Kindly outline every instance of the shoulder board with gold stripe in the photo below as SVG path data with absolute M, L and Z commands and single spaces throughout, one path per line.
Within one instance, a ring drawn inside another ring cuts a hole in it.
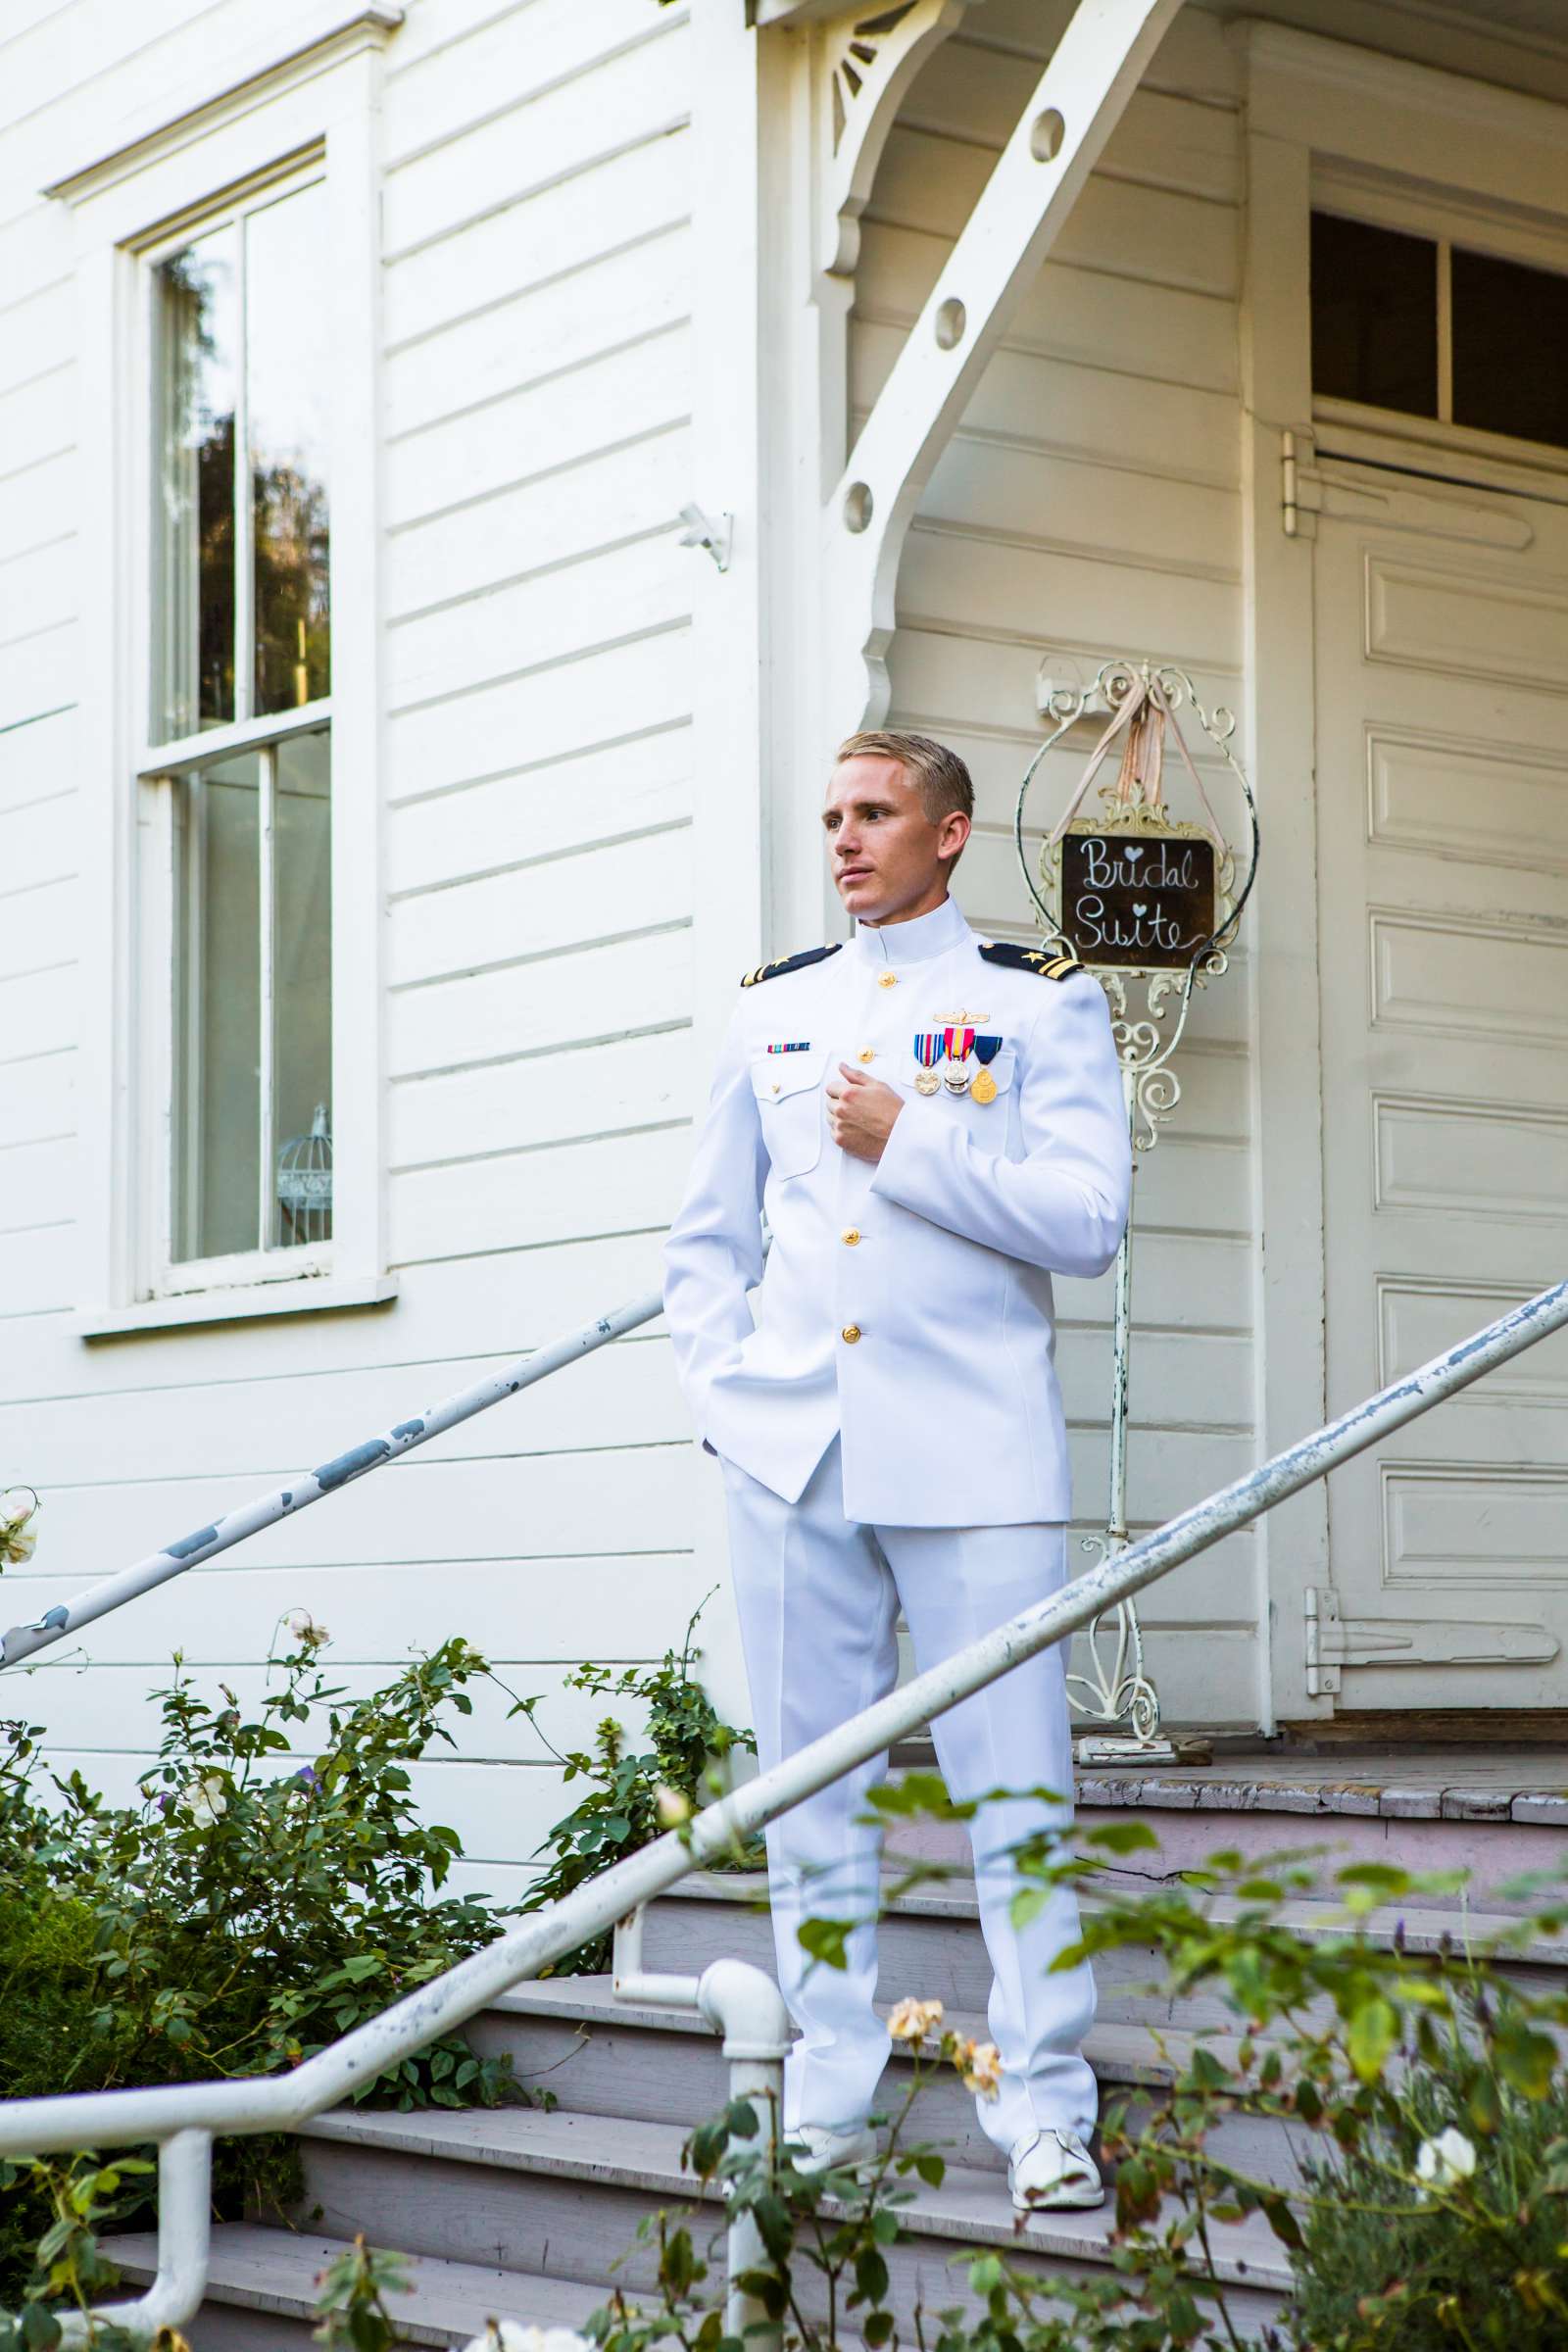
M 983 959 L 999 966 L 1029 971 L 1040 977 L 1060 982 L 1088 968 L 1070 955 L 1050 956 L 1040 951 L 1025 949 L 1013 943 L 996 943 L 980 940 L 977 947 Z
M 844 943 L 836 942 L 760 965 L 742 976 L 741 986 L 745 988 L 809 966 L 839 952 Z

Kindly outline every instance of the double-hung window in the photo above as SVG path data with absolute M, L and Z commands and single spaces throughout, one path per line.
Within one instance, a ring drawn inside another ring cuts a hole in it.
M 145 1165 L 149 1194 L 149 1287 L 158 1294 L 327 1270 L 333 1227 L 331 603 L 331 290 L 326 184 L 319 172 L 259 187 L 147 255 L 152 394 L 148 729 L 141 766 L 164 892 L 144 1039 L 155 1080 Z

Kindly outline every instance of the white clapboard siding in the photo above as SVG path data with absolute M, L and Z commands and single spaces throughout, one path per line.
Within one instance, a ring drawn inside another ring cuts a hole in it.
M 661 532 L 672 537 L 690 474 L 691 456 L 683 419 L 677 418 L 574 463 L 567 480 L 556 469 L 499 489 L 479 507 L 467 502 L 390 537 L 387 593 L 389 618 L 406 626 L 412 616 L 446 607 L 468 610 L 475 597 L 508 585 L 516 575 L 519 553 L 526 551 L 526 573 L 534 577 L 569 562 Z
M 547 185 L 440 238 L 402 254 L 388 272 L 385 317 L 388 350 L 395 352 L 479 310 L 509 302 L 530 289 L 669 231 L 690 218 L 690 188 L 684 140 L 661 122 L 628 144 L 612 140 L 608 153 L 565 179 Z M 594 202 L 584 203 L 583 172 L 591 171 Z
M 1038 750 L 1042 732 L 1034 694 L 1039 661 L 1047 650 L 1075 660 L 1087 679 L 1110 653 L 1157 656 L 1168 651 L 1162 637 L 1142 644 L 1124 629 L 1108 642 L 1075 630 L 1024 644 L 986 636 L 934 630 L 910 623 L 899 628 L 888 655 L 895 706 L 907 720 L 919 713 L 939 735 L 947 725 L 958 730 L 1006 729 Z M 1195 684 L 1206 707 L 1239 703 L 1241 682 L 1236 668 L 1200 663 L 1192 668 Z
M 13 1322 L 34 1316 L 66 1313 L 73 1302 L 75 1272 L 75 1237 L 74 1225 L 61 1223 L 0 1235 L 0 1321 Z M 18 1475 L 24 1475 L 24 1459 L 18 1466 Z
M 612 1658 L 655 1657 L 680 1636 L 702 1592 L 687 1601 L 691 1571 L 688 1555 L 636 1551 L 594 1558 L 516 1556 L 501 1561 L 457 1560 L 415 1566 L 389 1565 L 372 1579 L 356 1567 L 317 1565 L 309 1571 L 248 1567 L 235 1563 L 195 1570 L 147 1597 L 145 1612 L 122 1612 L 90 1626 L 81 1638 L 84 1652 L 112 1667 L 158 1668 L 179 1647 L 193 1664 L 235 1664 L 252 1670 L 277 1646 L 280 1618 L 295 1608 L 307 1608 L 333 1638 L 329 1659 L 401 1660 L 452 1637 L 467 1639 L 492 1662 L 578 1663 L 601 1654 L 607 1631 L 612 1635 Z M 61 1589 L 46 1579 L 6 1579 L 13 1605 L 32 1611 L 49 1605 Z M 517 1682 L 521 1695 L 546 1686 L 537 1681 Z M 236 1657 L 235 1630 L 245 1631 L 242 1656 Z
M 495 493 L 543 480 L 622 443 L 643 440 L 687 420 L 690 403 L 689 327 L 683 315 L 626 342 L 617 337 L 611 319 L 609 347 L 596 338 L 562 366 L 525 373 L 520 385 L 473 405 L 464 405 L 462 387 L 448 383 L 444 397 L 458 402 L 387 443 L 386 501 L 390 542 L 395 549 L 400 531 L 454 512 L 479 508 Z
M 97 1483 L 178 1474 L 198 1446 L 202 1464 L 211 1474 L 246 1477 L 256 1472 L 258 1433 L 264 1432 L 270 1458 L 284 1480 L 472 1383 L 494 1369 L 494 1356 L 361 1366 L 347 1373 L 298 1370 L 292 1378 L 243 1377 L 219 1385 L 186 1384 L 80 1396 L 29 1420 L 30 1404 L 0 1405 L 0 1459 L 20 1459 L 24 1446 L 33 1483 L 52 1488 L 77 1479 L 87 1462 Z M 671 1443 L 690 1435 L 676 1394 L 667 1339 L 638 1335 L 606 1348 L 443 1435 L 419 1449 L 422 1461 L 453 1460 L 508 1452 L 536 1454 L 607 1440 L 637 1445 Z M 311 1506 L 323 1539 L 336 1516 L 336 1496 Z
M 9 1150 L 74 1136 L 75 1124 L 75 1055 L 70 1052 L 25 1056 L 7 1062 L 5 1082 L 0 1087 L 0 1150 Z M 6 1181 L 0 1168 L 0 1188 Z
M 913 625 L 1032 644 L 1057 642 L 1070 630 L 1094 643 L 1162 644 L 1168 657 L 1188 666 L 1240 661 L 1240 602 L 1235 585 L 1188 575 L 1176 593 L 1172 573 L 1092 556 L 1064 562 L 1048 549 L 917 522 L 909 534 L 900 574 L 900 604 Z
M 25 723 L 41 710 L 58 710 L 74 699 L 78 675 L 79 634 L 75 620 L 55 618 L 34 629 L 24 629 L 0 646 L 0 727 L 13 727 Z
M 48 801 L 75 784 L 76 711 L 66 710 L 39 716 L 0 734 L 0 812 Z
M 9 979 L 0 975 L 0 1066 L 74 1047 L 76 1040 L 75 1002 L 76 973 L 75 956 L 60 953 L 71 943 L 60 942 L 55 951 L 57 959 Z
M 1231 296 L 1237 291 L 1238 257 L 1236 217 L 1232 207 L 1099 173 L 1093 174 L 1062 227 L 1055 251 L 1062 262 L 1212 295 Z M 885 149 L 872 201 L 878 218 L 895 225 L 954 238 L 971 212 L 995 160 L 986 148 L 896 126 Z
M 662 1234 L 652 1219 L 647 1226 L 549 1242 L 504 1237 L 494 1255 L 477 1252 L 401 1268 L 397 1302 L 354 1313 L 266 1318 L 252 1324 L 216 1324 L 131 1337 L 87 1346 L 64 1327 L 29 1332 L 26 1349 L 0 1349 L 0 1402 L 17 1406 L 13 1430 L 24 1427 L 35 1400 L 44 1400 L 51 1417 L 73 1410 L 76 1400 L 149 1394 L 167 1400 L 172 1421 L 186 1389 L 200 1389 L 218 1413 L 229 1389 L 256 1381 L 289 1382 L 304 1372 L 353 1382 L 362 1370 L 389 1364 L 410 1366 L 397 1417 L 465 1383 L 443 1378 L 439 1367 L 450 1359 L 488 1358 L 492 1369 L 658 1289 Z M 331 1431 L 352 1430 L 361 1438 L 376 1435 L 375 1415 L 357 1411 L 349 1391 L 331 1417 Z
M 691 299 L 689 238 L 679 225 L 631 249 L 613 252 L 564 278 L 548 278 L 508 302 L 472 313 L 389 354 L 386 368 L 388 428 L 395 439 L 546 378 L 561 375 L 605 352 L 663 331 L 686 317 Z
M 74 939 L 78 893 L 74 872 L 61 877 L 44 879 L 0 894 L 0 977 L 36 971 L 57 960 L 63 945 Z
M 395 43 L 385 86 L 384 124 L 386 168 L 391 174 L 426 151 L 461 143 L 476 122 L 524 98 L 537 108 L 544 94 L 567 89 L 576 76 L 663 33 L 666 24 L 633 0 L 597 0 L 589 11 L 576 0 L 532 0 L 527 9 L 491 7 L 457 38 L 423 55 L 406 55 L 402 42 Z M 518 127 L 520 142 L 533 145 L 532 118 Z
M 399 713 L 389 724 L 390 783 L 395 798 L 434 791 L 560 759 L 585 747 L 631 738 L 656 725 L 690 716 L 689 631 L 674 621 L 617 642 L 591 646 L 564 660 L 521 665 L 516 673 L 457 696 L 448 696 Z
M 76 1159 L 74 1136 L 17 1144 L 0 1154 L 0 1234 L 16 1234 L 31 1228 L 51 1227 L 71 1221 L 75 1212 Z
M 1064 457 L 968 428 L 948 446 L 922 498 L 922 514 L 929 523 L 1024 538 L 1052 555 L 1093 551 L 1117 560 L 1235 583 L 1239 522 L 1237 494 L 1230 488 L 1170 480 L 1112 464 Z
M 389 957 L 392 986 L 401 988 L 507 962 L 534 959 L 591 937 L 609 940 L 690 912 L 690 844 L 685 829 L 676 829 L 403 897 L 393 905 Z M 538 972 L 528 984 L 548 995 L 553 985 L 549 972 Z
M 396 1176 L 389 1186 L 393 1265 L 466 1254 L 478 1254 L 602 1235 L 655 1232 L 673 1215 L 690 1157 L 690 1132 L 685 1117 L 668 1128 L 605 1134 L 586 1141 Z
M 394 1086 L 390 1105 L 390 1164 L 394 1174 L 505 1152 L 531 1152 L 591 1133 L 624 1132 L 686 1117 L 692 1095 L 690 1033 L 684 1026 L 678 1030 L 490 1065 L 485 1068 L 406 1080 Z
M 246 1547 L 250 1565 L 304 1568 L 332 1563 L 440 1563 L 453 1555 L 490 1559 L 682 1548 L 688 1537 L 693 1454 L 688 1443 L 522 1456 L 499 1455 L 442 1463 L 415 1453 L 334 1494 L 331 1500 L 263 1531 Z M 249 1474 L 56 1487 L 48 1496 L 50 1556 L 60 1575 L 78 1578 L 104 1563 L 132 1558 L 210 1524 L 214 1518 L 287 1474 L 292 1464 L 259 1458 Z
M 533 83 L 529 37 L 519 22 L 512 43 L 512 71 L 504 82 L 469 86 L 473 120 L 464 134 L 410 153 L 388 169 L 384 185 L 384 238 L 390 258 L 445 235 L 567 174 L 580 174 L 584 163 L 663 124 L 675 128 L 690 115 L 690 48 L 683 17 L 652 22 L 653 37 L 613 40 L 594 55 L 599 10 L 556 0 L 556 14 L 584 36 L 580 71 L 540 88 Z
M 671 514 L 662 529 L 646 529 L 626 544 L 590 550 L 578 559 L 529 568 L 523 576 L 490 585 L 403 617 L 387 632 L 388 687 L 394 715 L 576 654 L 588 646 L 628 639 L 678 624 L 690 616 L 690 564 L 682 561 Z M 514 542 L 519 554 L 528 541 Z
M 1056 257 L 1047 262 L 1015 310 L 999 350 L 1072 359 L 1105 368 L 1146 371 L 1153 354 L 1162 379 L 1219 391 L 1234 391 L 1239 377 L 1233 312 L 1227 299 L 1073 267 Z M 948 238 L 871 220 L 862 223 L 862 267 L 857 289 L 856 318 L 863 326 L 878 323 L 907 328 L 927 300 L 950 247 Z
M 548 1083 L 551 1057 L 575 1042 L 607 1041 L 617 1035 L 651 1036 L 676 1026 L 690 1017 L 692 977 L 689 928 L 680 926 L 564 956 L 552 965 L 547 988 L 519 989 L 514 968 L 439 982 L 394 995 L 389 1004 L 388 1059 L 394 1079 L 469 1067 L 484 1067 L 523 1056 L 544 1058 L 543 1081 Z
M 474 877 L 504 865 L 516 865 L 667 827 L 690 812 L 690 728 L 681 720 L 639 733 L 609 748 L 590 746 L 554 763 L 522 762 L 505 774 L 430 797 L 416 794 L 394 806 L 388 820 L 388 880 L 394 895 Z

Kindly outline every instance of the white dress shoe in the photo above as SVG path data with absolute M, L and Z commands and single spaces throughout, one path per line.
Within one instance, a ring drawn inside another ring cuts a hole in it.
M 874 2158 L 878 2149 L 875 2134 L 867 2123 L 839 2127 L 805 2124 L 786 2133 L 797 2173 L 809 2177 L 865 2163 Z
M 1069 2129 L 1046 2129 L 1015 2141 L 1009 2157 L 1008 2181 L 1013 2205 L 1022 2212 L 1045 2209 L 1100 2207 L 1106 2195 L 1098 2168 L 1079 2136 Z

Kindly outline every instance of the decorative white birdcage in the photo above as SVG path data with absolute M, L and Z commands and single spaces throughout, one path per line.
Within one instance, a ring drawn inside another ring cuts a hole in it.
M 285 1244 L 322 1241 L 330 1237 L 333 1184 L 333 1148 L 326 1104 L 317 1104 L 309 1134 L 290 1138 L 280 1146 L 277 1155 L 276 1191 L 281 1226 L 280 1240 Z

